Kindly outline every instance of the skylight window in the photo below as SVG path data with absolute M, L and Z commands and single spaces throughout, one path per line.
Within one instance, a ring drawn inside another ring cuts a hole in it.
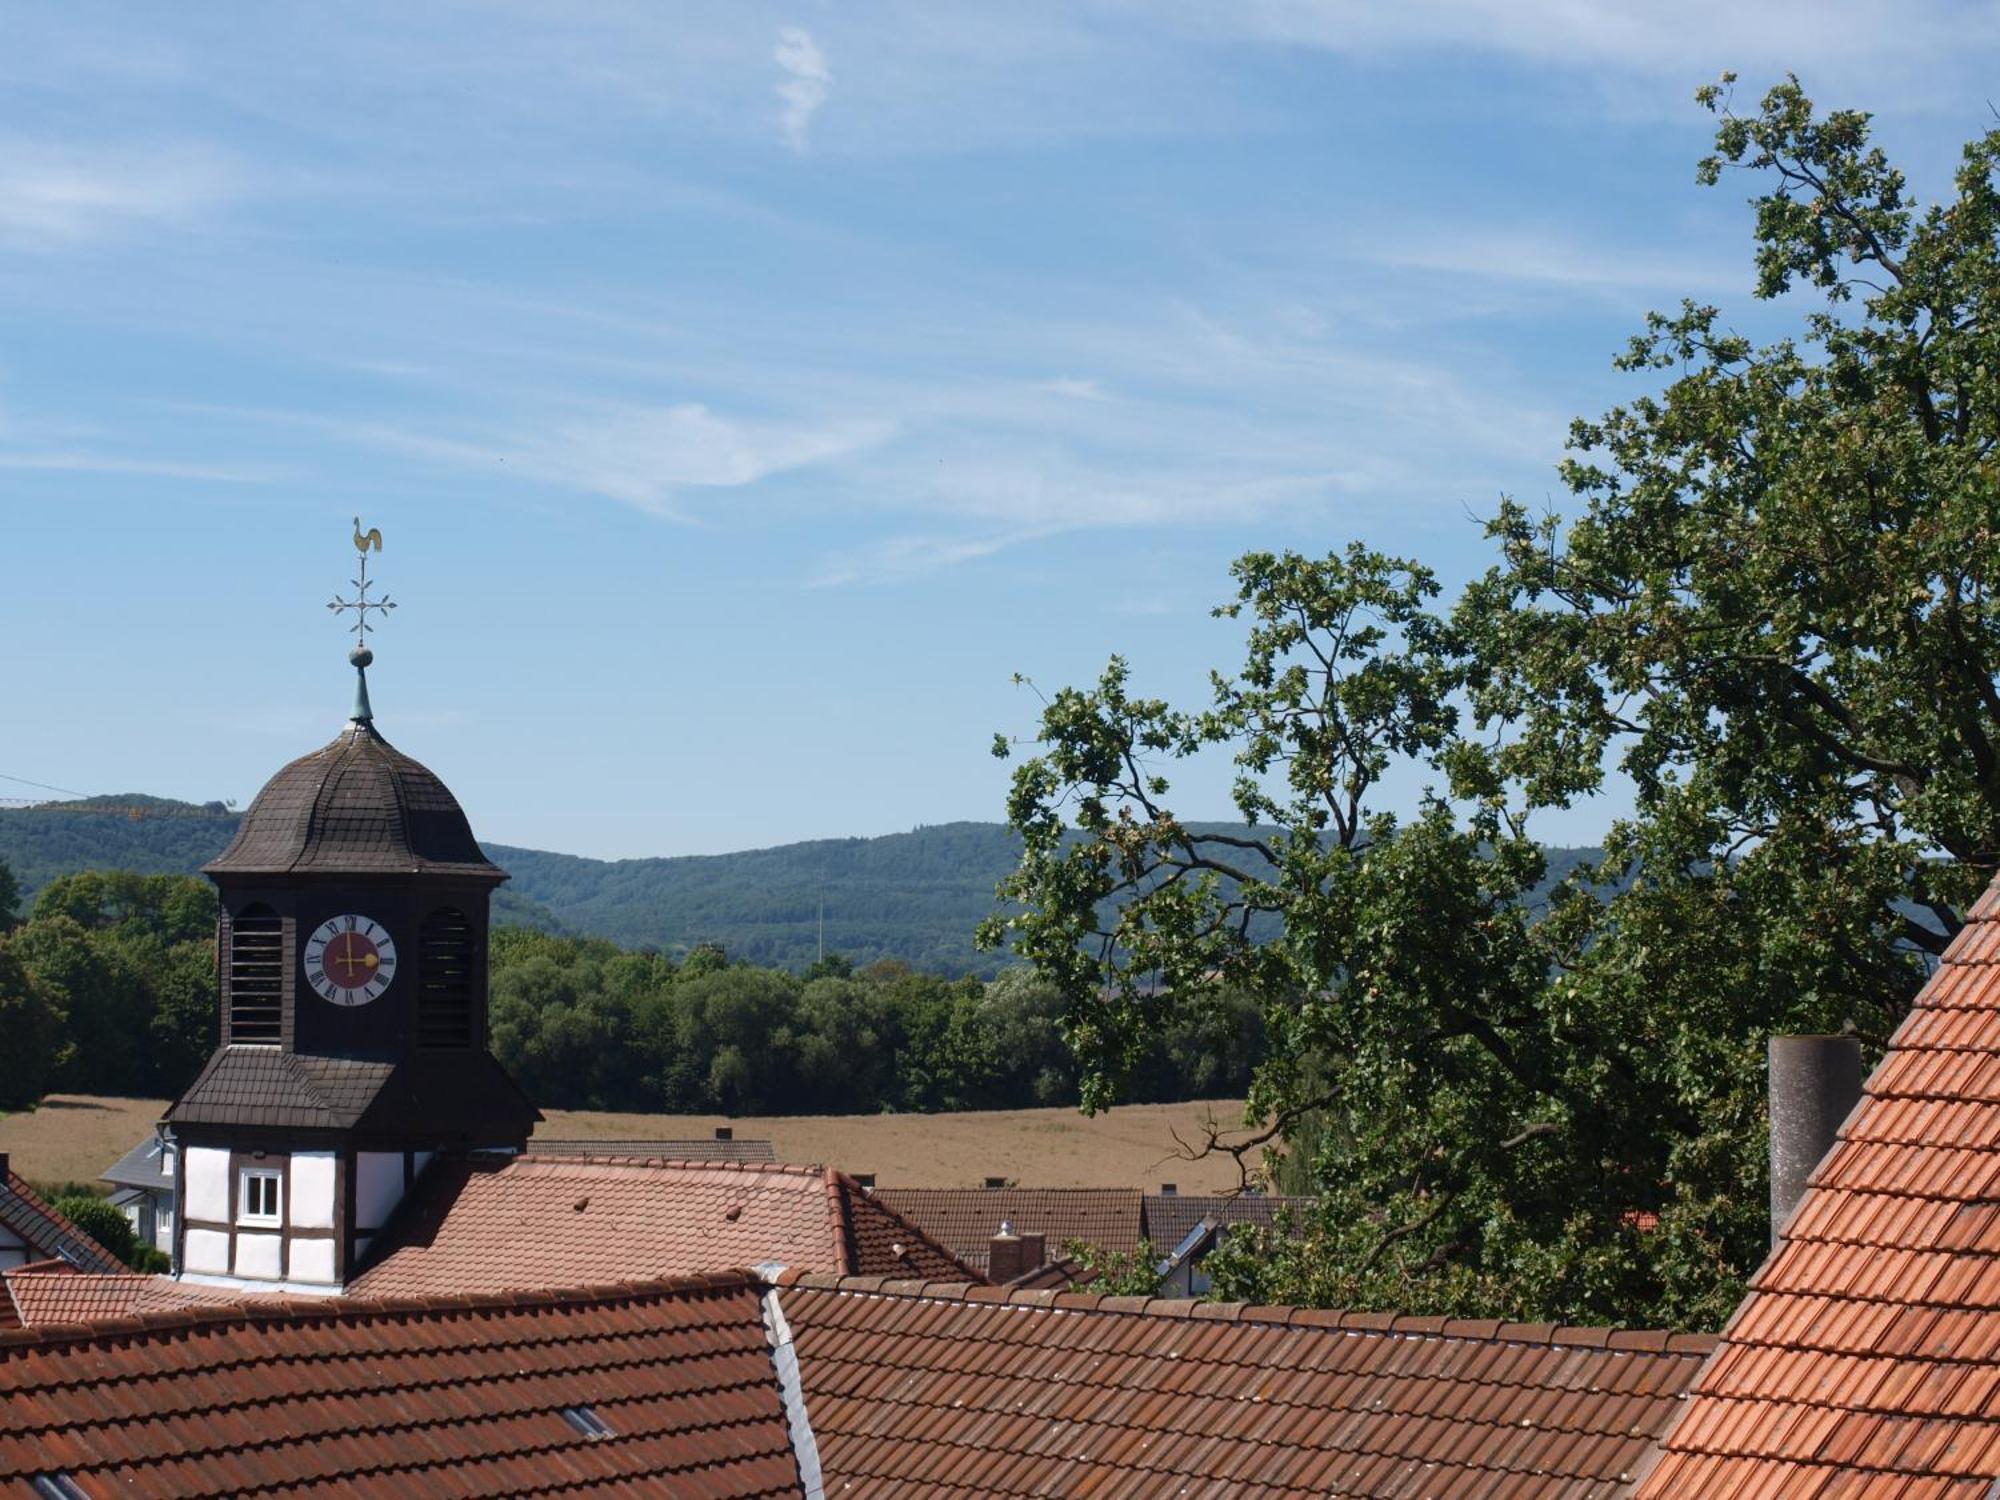
M 88 1494 L 68 1473 L 49 1473 L 34 1476 L 29 1483 L 33 1493 L 44 1500 L 89 1500 Z
M 597 1440 L 615 1436 L 614 1430 L 606 1424 L 590 1404 L 561 1408 L 561 1415 L 567 1424 L 580 1435 L 593 1440 Z

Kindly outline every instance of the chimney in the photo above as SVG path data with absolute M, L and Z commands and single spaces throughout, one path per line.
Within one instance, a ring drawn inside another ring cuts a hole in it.
M 728 1142 L 733 1140 L 733 1126 L 719 1126 L 714 1128 L 714 1139 L 719 1142 Z
M 1769 1041 L 1770 1211 L 1773 1246 L 1805 1191 L 1808 1179 L 1835 1142 L 1838 1130 L 1861 1096 L 1862 1074 L 1859 1041 L 1847 1036 L 1810 1035 L 1806 1036 L 1773 1036 Z
M 1031 1267 L 1026 1263 L 1024 1239 L 1016 1234 L 1010 1221 L 1002 1220 L 998 1232 L 990 1239 L 988 1279 L 997 1285 L 1013 1281 Z
M 1177 1184 L 1170 1182 L 1163 1182 L 1160 1186 L 1160 1195 L 1169 1197 L 1177 1195 Z
M 1021 1231 L 1020 1236 L 1023 1274 L 1038 1269 L 1047 1262 L 1045 1233 L 1039 1231 Z

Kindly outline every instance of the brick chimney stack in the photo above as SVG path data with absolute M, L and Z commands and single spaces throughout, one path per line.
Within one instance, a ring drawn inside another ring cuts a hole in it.
M 1004 1219 L 989 1245 L 989 1279 L 996 1284 L 1006 1284 L 1040 1267 L 1046 1260 L 1046 1241 L 1044 1233 L 1039 1231 L 1016 1232 L 1011 1222 Z

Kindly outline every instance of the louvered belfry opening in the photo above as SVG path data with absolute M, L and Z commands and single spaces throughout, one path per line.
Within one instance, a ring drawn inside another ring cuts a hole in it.
M 227 986 L 228 1040 L 233 1043 L 277 1043 L 281 1042 L 284 965 L 282 918 L 269 906 L 255 903 L 232 915 L 229 926 Z
M 477 934 L 473 922 L 463 910 L 449 907 L 434 909 L 423 920 L 419 940 L 417 1026 L 419 1046 L 440 1048 L 469 1047 L 473 1041 L 473 992 Z

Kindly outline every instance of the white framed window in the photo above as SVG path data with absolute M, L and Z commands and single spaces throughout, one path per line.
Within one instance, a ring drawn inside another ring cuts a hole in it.
M 282 1223 L 282 1173 L 276 1170 L 262 1169 L 244 1169 L 241 1173 L 237 1222 L 247 1224 L 263 1224 L 276 1225 Z

